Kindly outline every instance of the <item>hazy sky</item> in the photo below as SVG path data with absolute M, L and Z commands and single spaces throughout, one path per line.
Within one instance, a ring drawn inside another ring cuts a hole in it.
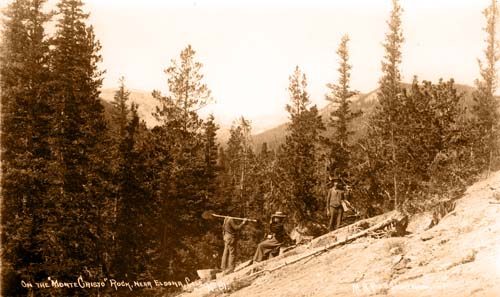
M 391 0 L 279 1 L 231 1 L 103 0 L 86 0 L 86 7 L 91 14 L 90 20 L 102 44 L 103 66 L 106 71 L 104 88 L 116 87 L 119 76 L 125 76 L 128 88 L 149 91 L 155 89 L 166 90 L 166 77 L 163 71 L 187 44 L 191 44 L 197 52 L 197 59 L 204 64 L 205 79 L 217 102 L 209 107 L 224 124 L 242 114 L 251 119 L 256 130 L 283 121 L 287 116 L 284 107 L 288 99 L 287 89 L 289 75 L 298 64 L 308 76 L 309 88 L 312 101 L 321 107 L 325 105 L 326 83 L 336 81 L 337 56 L 336 51 L 341 35 L 350 34 L 350 61 L 353 66 L 351 87 L 362 92 L 368 92 L 376 88 L 381 73 L 380 62 L 384 53 L 381 44 L 387 31 L 386 21 L 391 9 Z M 459 83 L 471 84 L 478 75 L 477 57 L 482 57 L 484 19 L 481 11 L 489 4 L 489 0 L 402 0 L 404 12 L 402 19 L 405 38 L 402 67 L 403 79 L 410 82 L 414 74 L 422 79 L 433 80 L 453 77 Z

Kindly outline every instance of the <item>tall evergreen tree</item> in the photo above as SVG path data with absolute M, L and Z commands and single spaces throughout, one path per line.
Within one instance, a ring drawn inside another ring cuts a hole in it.
M 204 75 L 201 73 L 202 63 L 195 61 L 195 50 L 189 45 L 182 50 L 179 57 L 180 61 L 173 59 L 170 66 L 164 71 L 168 77 L 169 94 L 165 97 L 156 91 L 153 95 L 161 104 L 161 108 L 158 108 L 156 114 L 157 119 L 161 120 L 170 126 L 174 125 L 184 133 L 191 132 L 198 132 L 201 127 L 201 122 L 197 113 L 201 109 L 212 101 L 211 92 L 203 81 Z
M 486 21 L 486 26 L 484 29 L 487 35 L 486 41 L 485 58 L 484 62 L 479 59 L 480 79 L 476 80 L 476 84 L 477 90 L 473 93 L 473 97 L 475 104 L 473 107 L 472 112 L 475 117 L 475 125 L 474 129 L 477 136 L 477 140 L 475 149 L 478 155 L 478 160 L 482 167 L 488 167 L 488 173 L 491 169 L 491 165 L 494 154 L 497 155 L 499 146 L 498 139 L 498 131 L 500 119 L 498 99 L 494 96 L 497 89 L 498 79 L 496 64 L 500 58 L 499 41 L 497 38 L 498 25 L 500 16 L 498 4 L 496 0 L 492 0 L 490 6 L 483 11 Z
M 134 143 L 124 146 L 127 141 L 134 140 L 127 132 L 127 128 L 131 114 L 131 107 L 129 107 L 130 92 L 126 89 L 125 82 L 125 77 L 119 78 L 119 86 L 115 93 L 111 103 L 114 108 L 111 112 L 111 119 L 108 131 L 109 138 L 113 141 L 113 145 L 110 151 L 113 161 L 110 167 L 113 173 L 114 178 L 113 183 L 114 189 L 112 197 L 112 204 L 108 205 L 107 213 L 111 214 L 111 219 L 106 222 L 112 232 L 112 240 L 113 242 L 111 254 L 114 260 L 119 255 L 118 246 L 120 244 L 117 240 L 117 232 L 120 232 L 119 227 L 117 224 L 119 207 L 119 201 L 123 192 L 124 177 L 128 175 L 123 172 L 126 155 L 130 155 L 130 152 L 134 146 Z M 134 134 L 138 126 L 138 122 L 136 127 L 132 130 Z M 127 174 L 134 174 L 132 171 Z M 125 168 L 130 169 L 130 167 Z
M 405 210 L 414 212 L 433 205 L 445 196 L 453 195 L 465 188 L 466 184 L 464 180 L 471 171 L 465 168 L 469 165 L 467 159 L 469 140 L 463 120 L 466 110 L 460 105 L 461 96 L 456 90 L 453 80 L 446 82 L 440 81 L 436 85 L 426 81 L 419 84 L 415 78 L 412 87 L 401 97 L 402 103 L 401 113 L 405 116 L 398 123 L 398 128 L 405 133 L 399 133 L 400 141 L 398 148 L 398 156 L 405 166 L 399 166 L 400 178 L 400 188 L 404 190 L 407 196 L 401 206 Z M 435 193 L 440 198 L 435 200 Z
M 317 187 L 318 183 L 317 173 L 319 164 L 317 158 L 319 140 L 320 132 L 325 129 L 321 119 L 318 113 L 318 109 L 314 106 L 310 107 L 309 95 L 306 90 L 307 84 L 306 77 L 297 66 L 289 79 L 290 83 L 288 89 L 290 96 L 290 103 L 285 106 L 290 115 L 290 120 L 289 133 L 283 146 L 283 152 L 280 157 L 282 166 L 289 182 L 286 186 L 289 187 L 288 194 L 281 203 L 285 210 L 290 213 L 293 221 L 298 222 L 309 220 L 313 217 L 313 212 L 318 209 Z
M 118 278 L 141 279 L 150 276 L 152 263 L 147 251 L 154 248 L 151 231 L 156 223 L 154 219 L 156 217 L 154 209 L 156 205 L 154 198 L 148 186 L 148 170 L 145 163 L 145 157 L 137 143 L 140 131 L 139 118 L 136 104 L 132 104 L 130 110 L 130 119 L 127 124 L 125 134 L 119 146 L 121 158 L 116 160 L 119 162 L 118 177 L 118 212 L 116 228 L 118 248 L 115 258 L 115 273 Z
M 225 154 L 227 165 L 229 179 L 231 188 L 229 196 L 231 199 L 232 211 L 238 213 L 246 213 L 247 199 L 251 185 L 249 177 L 251 169 L 251 164 L 254 158 L 254 154 L 251 145 L 251 123 L 243 117 L 241 117 L 233 123 L 230 132 L 230 137 L 228 141 Z
M 113 196 L 113 202 L 108 211 L 111 215 L 111 219 L 108 223 L 111 227 L 113 244 L 111 254 L 113 260 L 112 267 L 112 276 L 120 278 L 131 276 L 137 277 L 138 272 L 132 264 L 138 259 L 135 259 L 136 248 L 135 244 L 144 244 L 137 239 L 137 233 L 130 234 L 129 227 L 137 229 L 138 207 L 138 184 L 136 180 L 138 172 L 135 172 L 137 154 L 135 151 L 135 140 L 139 124 L 136 111 L 137 107 L 132 104 L 129 108 L 129 102 L 130 92 L 126 89 L 124 76 L 119 79 L 119 86 L 114 95 L 112 103 L 113 107 L 109 133 L 110 137 L 113 141 L 113 147 L 111 151 L 113 162 L 113 184 L 115 188 L 115 192 Z
M 85 24 L 89 14 L 83 13 L 83 4 L 81 0 L 62 0 L 58 5 L 58 21 L 54 38 L 51 64 L 53 75 L 53 91 L 54 105 L 57 111 L 54 121 L 54 143 L 59 169 L 59 190 L 53 194 L 59 199 L 58 206 L 65 215 L 58 218 L 60 229 L 56 232 L 58 243 L 64 248 L 61 254 L 59 269 L 53 276 L 62 279 L 71 278 L 85 266 L 88 271 L 88 275 L 94 277 L 106 275 L 104 262 L 107 246 L 107 237 L 102 234 L 109 234 L 109 230 L 102 230 L 104 215 L 101 211 L 108 202 L 107 187 L 111 178 L 105 151 L 108 146 L 105 136 L 106 125 L 99 96 L 102 82 L 102 72 L 98 70 L 98 63 L 102 60 L 99 54 L 100 44 L 96 39 L 92 27 Z
M 192 276 L 198 261 L 201 257 L 199 250 L 195 250 L 193 242 L 202 235 L 206 233 L 207 226 L 199 222 L 199 218 L 209 202 L 204 171 L 206 170 L 203 129 L 203 122 L 198 115 L 198 111 L 211 101 L 210 91 L 204 82 L 201 72 L 202 64 L 195 60 L 195 52 L 189 44 L 180 54 L 179 61 L 174 59 L 165 71 L 168 77 L 168 86 L 169 92 L 166 97 L 156 90 L 153 94 L 160 104 L 154 116 L 161 122 L 161 127 L 157 131 L 159 140 L 167 151 L 170 162 L 169 166 L 163 169 L 161 180 L 161 196 L 163 200 L 163 222 L 165 222 L 165 234 L 169 234 L 170 238 L 164 237 L 162 262 L 167 266 L 171 263 L 184 261 L 186 257 L 194 260 L 186 263 L 183 267 L 177 266 L 164 277 L 175 277 L 179 275 L 188 275 Z
M 111 122 L 109 126 L 110 128 L 108 131 L 109 137 L 113 142 L 113 146 L 111 150 L 111 156 L 113 160 L 112 164 L 110 166 L 114 176 L 114 181 L 113 183 L 115 190 L 112 195 L 113 203 L 107 206 L 111 208 L 107 210 L 111 215 L 112 220 L 106 222 L 112 231 L 113 242 L 114 242 L 112 255 L 118 253 L 116 248 L 119 243 L 116 240 L 116 234 L 118 211 L 120 195 L 123 194 L 122 189 L 124 173 L 121 166 L 125 163 L 124 159 L 128 151 L 123 152 L 123 145 L 130 136 L 127 135 L 127 128 L 131 114 L 131 109 L 128 102 L 130 98 L 130 92 L 126 89 L 124 76 L 119 79 L 119 87 L 116 91 L 112 102 L 111 102 L 114 108 L 111 113 Z M 133 144 L 125 147 L 126 148 L 132 149 L 134 145 Z M 134 131 L 139 127 L 135 127 L 132 131 Z
M 327 84 L 327 86 L 330 90 L 330 93 L 326 95 L 326 99 L 339 107 L 331 112 L 330 125 L 334 127 L 334 138 L 343 146 L 348 143 L 348 136 L 353 133 L 349 130 L 349 124 L 356 115 L 351 112 L 349 99 L 358 93 L 356 91 L 352 91 L 350 87 L 350 71 L 352 67 L 349 63 L 349 58 L 348 43 L 350 39 L 348 35 L 344 35 L 337 51 L 339 58 L 339 65 L 338 72 L 339 76 L 337 84 Z
M 128 102 L 130 98 L 130 91 L 127 90 L 125 86 L 125 78 L 121 77 L 119 80 L 119 89 L 115 92 L 114 97 L 112 104 L 115 108 L 113 111 L 113 119 L 117 125 L 118 131 L 118 136 L 123 139 L 125 135 L 130 111 L 129 104 Z
M 336 109 L 331 112 L 330 116 L 329 125 L 334 129 L 332 138 L 328 143 L 330 151 L 329 161 L 330 165 L 330 175 L 333 175 L 334 171 L 340 174 L 347 173 L 350 156 L 350 141 L 349 137 L 353 132 L 349 130 L 351 122 L 362 113 L 358 112 L 352 112 L 349 99 L 358 93 L 350 89 L 350 71 L 352 67 L 349 63 L 349 58 L 348 45 L 349 39 L 348 35 L 344 35 L 337 51 L 339 58 L 339 65 L 338 72 L 339 76 L 337 84 L 326 84 L 330 91 L 326 96 L 326 99 L 335 105 Z
M 241 117 L 233 123 L 230 132 L 230 136 L 224 154 L 224 161 L 226 165 L 222 174 L 224 181 L 221 188 L 226 198 L 227 211 L 233 215 L 254 218 L 263 222 L 268 220 L 271 211 L 266 206 L 266 198 L 268 198 L 268 188 L 267 184 L 270 177 L 268 168 L 271 164 L 270 152 L 267 151 L 260 155 L 256 155 L 253 150 L 251 134 L 251 122 Z M 239 257 L 242 259 L 252 257 L 255 251 L 255 247 L 262 239 L 264 226 L 256 224 L 250 224 L 243 229 L 240 235 L 239 248 Z
M 53 113 L 50 103 L 48 54 L 49 48 L 48 41 L 44 31 L 44 26 L 51 16 L 43 12 L 44 0 L 15 0 L 5 9 L 0 56 L 1 122 L 1 138 L 2 180 L 1 189 L 2 203 L 1 207 L 2 229 L 2 296 L 15 296 L 26 295 L 20 284 L 20 280 L 40 281 L 47 277 L 46 267 L 50 264 L 52 252 L 59 250 L 51 241 L 51 231 L 48 225 L 54 214 L 51 205 L 50 185 L 54 178 L 51 170 L 53 162 L 52 153 L 50 149 L 50 123 Z
M 221 173 L 223 169 L 223 165 L 219 163 L 219 153 L 224 151 L 219 146 L 217 139 L 217 132 L 219 128 L 214 117 L 211 113 L 203 124 L 201 139 L 203 147 L 203 172 L 198 181 L 200 185 L 200 190 L 206 201 L 203 206 L 204 210 L 208 209 L 215 210 L 226 214 L 224 200 L 225 194 L 221 189 L 222 181 Z M 191 241 L 191 250 L 196 256 L 195 262 L 205 267 L 218 267 L 220 264 L 220 258 L 215 256 L 223 247 L 223 241 L 219 234 L 220 226 L 218 220 L 204 222 L 204 227 L 205 233 L 196 238 Z
M 389 199 L 394 201 L 394 208 L 398 207 L 401 198 L 399 196 L 397 176 L 399 167 L 402 163 L 398 159 L 398 145 L 400 141 L 398 133 L 398 123 L 401 119 L 401 96 L 403 92 L 401 84 L 401 75 L 399 69 L 401 61 L 401 46 L 404 41 L 401 24 L 401 17 L 402 9 L 397 0 L 393 0 L 393 7 L 388 23 L 389 31 L 386 35 L 386 39 L 384 43 L 385 55 L 382 64 L 382 76 L 379 82 L 379 90 L 377 95 L 379 103 L 374 114 L 371 118 L 368 137 L 376 139 L 378 148 L 383 150 L 378 155 L 383 159 L 380 178 L 385 193 L 391 193 Z M 388 189 L 390 184 L 392 184 L 392 189 Z
M 217 187 L 217 177 L 219 169 L 217 165 L 218 156 L 219 150 L 219 146 L 217 142 L 217 131 L 219 127 L 215 122 L 215 117 L 211 114 L 208 118 L 204 125 L 203 129 L 204 139 L 204 148 L 206 188 L 207 195 L 211 197 L 215 195 Z
M 422 117 L 416 126 L 417 130 L 410 131 L 409 141 L 407 144 L 409 152 L 413 158 L 412 162 L 416 172 L 425 172 L 423 180 L 428 192 L 426 196 L 443 198 L 455 197 L 463 191 L 474 175 L 473 161 L 470 156 L 471 134 L 469 121 L 466 116 L 466 109 L 462 106 L 463 94 L 457 91 L 454 80 L 445 81 L 441 80 L 435 84 L 425 81 L 420 84 L 419 91 L 415 91 L 415 87 L 412 87 L 413 101 L 417 101 L 416 106 L 421 113 L 424 109 L 419 107 L 422 101 L 428 101 L 430 106 L 429 111 L 431 116 Z M 425 136 L 425 138 L 418 134 L 416 138 L 411 138 L 412 133 L 419 132 Z M 420 96 L 430 98 L 421 100 Z M 425 131 L 422 127 L 426 127 Z
M 463 96 L 457 92 L 453 80 L 445 82 L 441 80 L 436 84 L 426 81 L 419 83 L 415 77 L 411 87 L 400 95 L 398 110 L 401 114 L 394 131 L 397 136 L 398 144 L 397 156 L 398 160 L 398 188 L 405 194 L 405 198 L 398 207 L 404 211 L 413 212 L 425 209 L 430 209 L 444 197 L 453 197 L 463 189 L 472 175 L 469 149 L 471 136 L 469 131 L 464 109 L 460 103 Z M 357 161 L 359 165 L 356 172 L 356 181 L 360 183 L 355 188 L 357 196 L 362 197 L 366 208 L 372 212 L 381 205 L 380 196 L 385 195 L 390 196 L 392 174 L 384 173 L 390 168 L 391 146 L 375 137 L 368 137 L 359 141 L 359 145 L 364 149 L 365 158 Z M 376 212 L 384 211 L 379 208 Z

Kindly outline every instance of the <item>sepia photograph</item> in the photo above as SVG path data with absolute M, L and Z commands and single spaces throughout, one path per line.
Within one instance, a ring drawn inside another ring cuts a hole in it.
M 500 6 L 497 0 L 0 0 L 0 297 L 122 296 L 127 297 L 327 297 L 500 296 Z

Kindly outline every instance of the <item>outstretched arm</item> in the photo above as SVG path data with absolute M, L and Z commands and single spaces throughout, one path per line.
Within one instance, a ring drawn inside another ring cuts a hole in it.
M 239 224 L 236 224 L 234 220 L 231 220 L 231 226 L 234 230 L 238 230 L 242 228 L 243 226 L 247 221 L 246 219 L 244 220 L 243 221 L 243 222 Z

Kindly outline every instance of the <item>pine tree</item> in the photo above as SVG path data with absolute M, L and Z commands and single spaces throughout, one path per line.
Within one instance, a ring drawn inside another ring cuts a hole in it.
M 130 111 L 128 102 L 130 98 L 130 91 L 127 90 L 125 86 L 125 78 L 121 77 L 119 80 L 119 86 L 118 90 L 114 93 L 114 100 L 112 104 L 115 108 L 113 111 L 113 120 L 117 123 L 118 131 L 118 135 L 122 140 L 125 135 L 128 122 L 128 119 Z
M 420 154 L 418 155 L 425 157 L 426 165 L 421 164 L 421 171 L 426 170 L 428 178 L 425 181 L 428 186 L 429 196 L 442 199 L 458 197 L 468 185 L 475 173 L 475 168 L 472 163 L 473 161 L 470 156 L 470 147 L 472 140 L 470 126 L 470 121 L 467 116 L 466 109 L 459 103 L 463 102 L 463 94 L 459 93 L 456 88 L 453 80 L 445 81 L 440 80 L 437 84 L 432 84 L 424 81 L 421 86 L 422 92 L 431 98 L 430 100 L 432 115 L 430 122 L 431 133 L 428 138 L 430 143 L 426 151 L 428 155 Z M 420 145 L 427 143 L 422 141 L 417 140 L 417 144 Z
M 152 262 L 146 251 L 154 248 L 153 237 L 149 228 L 154 230 L 156 202 L 148 186 L 148 170 L 144 153 L 137 144 L 140 130 L 139 119 L 136 104 L 132 104 L 130 110 L 130 119 L 126 125 L 124 137 L 119 146 L 120 152 L 118 176 L 118 212 L 116 228 L 118 248 L 114 263 L 116 276 L 122 278 L 140 279 L 150 275 Z
M 119 80 L 119 87 L 115 92 L 112 104 L 114 108 L 111 113 L 111 119 L 110 128 L 108 131 L 109 137 L 112 141 L 113 145 L 110 151 L 113 161 L 110 167 L 113 173 L 114 180 L 113 181 L 114 190 L 112 196 L 112 205 L 106 205 L 110 208 L 105 211 L 110 214 L 112 219 L 106 222 L 112 233 L 111 233 L 113 244 L 113 250 L 111 253 L 114 259 L 118 257 L 120 252 L 118 251 L 117 232 L 119 232 L 117 224 L 119 205 L 118 201 L 123 193 L 123 182 L 124 174 L 121 167 L 126 162 L 124 161 L 125 155 L 129 153 L 123 151 L 123 145 L 127 140 L 127 128 L 131 114 L 131 109 L 128 102 L 130 98 L 130 93 L 125 86 L 125 78 L 122 76 Z
M 270 209 L 266 205 L 266 198 L 268 198 L 268 186 L 270 175 L 269 167 L 272 166 L 271 154 L 266 148 L 263 154 L 256 155 L 253 150 L 251 134 L 251 123 L 243 117 L 241 117 L 233 123 L 230 132 L 230 136 L 223 154 L 224 170 L 221 175 L 224 181 L 221 185 L 222 196 L 226 198 L 226 208 L 229 213 L 236 216 L 241 216 L 253 218 L 264 222 L 268 220 L 271 213 Z M 252 257 L 255 251 L 255 246 L 261 241 L 263 236 L 264 226 L 256 224 L 250 224 L 241 231 L 239 243 L 239 258 L 243 259 Z
M 99 96 L 102 79 L 102 72 L 98 70 L 98 64 L 101 60 L 99 53 L 100 47 L 92 28 L 85 24 L 89 14 L 83 13 L 83 3 L 79 0 L 62 0 L 58 5 L 58 16 L 57 31 L 53 40 L 53 50 L 51 54 L 51 64 L 53 75 L 53 91 L 54 105 L 57 111 L 54 121 L 54 146 L 58 161 L 59 189 L 53 193 L 58 199 L 58 206 L 65 215 L 58 218 L 61 229 L 57 230 L 57 243 L 64 247 L 60 257 L 59 269 L 53 276 L 64 280 L 69 278 L 86 266 L 90 277 L 102 276 L 106 274 L 105 259 L 108 247 L 107 233 L 111 230 L 102 230 L 105 213 L 100 212 L 109 201 L 107 186 L 111 178 L 111 173 L 108 167 L 109 161 L 104 151 L 109 145 L 105 138 L 106 125 Z M 79 292 L 68 290 L 65 294 L 80 294 Z
M 225 194 L 221 189 L 222 182 L 221 173 L 223 165 L 219 163 L 219 153 L 224 151 L 220 148 L 217 139 L 217 132 L 219 128 L 214 117 L 211 113 L 203 124 L 202 133 L 200 136 L 203 148 L 203 171 L 198 179 L 200 189 L 200 193 L 205 199 L 202 208 L 205 210 L 217 210 L 217 212 L 227 213 L 225 203 L 224 205 Z M 202 227 L 198 226 L 200 236 L 190 239 L 190 252 L 194 254 L 194 259 L 191 261 L 196 264 L 190 263 L 190 267 L 199 265 L 205 267 L 218 267 L 220 264 L 220 257 L 216 257 L 218 251 L 223 249 L 223 242 L 219 233 L 221 220 L 209 220 L 204 222 Z
M 217 131 L 219 127 L 215 122 L 215 117 L 211 114 L 208 118 L 203 127 L 204 133 L 205 166 L 206 190 L 208 196 L 213 197 L 215 194 L 217 186 L 217 177 L 219 169 L 217 165 L 219 146 L 217 142 Z
M 337 51 L 339 58 L 339 66 L 338 71 L 339 75 L 338 84 L 326 84 L 330 91 L 330 93 L 326 95 L 326 99 L 335 105 L 336 109 L 331 112 L 330 116 L 329 125 L 334 129 L 332 138 L 328 143 L 330 150 L 329 162 L 330 164 L 330 176 L 335 172 L 342 175 L 347 174 L 350 157 L 350 141 L 349 137 L 353 132 L 349 130 L 351 122 L 356 118 L 360 116 L 362 112 L 352 112 L 349 99 L 358 93 L 350 89 L 350 71 L 352 67 L 349 63 L 349 56 L 348 47 L 349 37 L 344 35 Z
M 161 106 L 156 113 L 157 119 L 162 120 L 175 125 L 185 133 L 190 132 L 197 132 L 201 125 L 197 112 L 212 101 L 211 92 L 206 85 L 202 82 L 204 77 L 201 71 L 203 64 L 194 60 L 196 52 L 189 44 L 180 54 L 180 61 L 174 60 L 170 61 L 172 65 L 165 70 L 168 79 L 169 95 L 165 98 L 158 92 L 154 92 L 154 97 L 160 102 Z
M 140 185 L 136 181 L 138 172 L 135 172 L 136 162 L 138 155 L 135 150 L 135 140 L 139 124 L 137 113 L 137 106 L 133 104 L 129 107 L 130 92 L 126 89 L 124 76 L 119 79 L 119 87 L 115 92 L 112 104 L 114 108 L 112 111 L 110 137 L 113 141 L 112 155 L 113 161 L 113 174 L 114 178 L 113 183 L 115 190 L 112 207 L 107 211 L 112 214 L 110 224 L 113 236 L 112 265 L 112 276 L 120 278 L 131 276 L 137 277 L 138 272 L 133 265 L 137 260 L 135 256 L 136 252 L 136 244 L 145 244 L 138 240 L 136 231 L 130 235 L 130 227 L 137 231 L 139 215 L 137 208 L 139 203 L 137 196 L 143 196 L 139 193 Z
M 467 126 L 462 122 L 465 115 L 465 110 L 460 104 L 461 96 L 457 91 L 452 80 L 445 82 L 441 80 L 436 84 L 426 81 L 419 84 L 415 77 L 411 89 L 401 97 L 402 105 L 401 111 L 404 116 L 398 125 L 404 133 L 398 133 L 401 141 L 398 147 L 398 153 L 400 160 L 405 164 L 399 168 L 401 177 L 400 182 L 401 188 L 407 193 L 407 197 L 401 206 L 404 210 L 412 212 L 431 207 L 445 196 L 454 195 L 465 189 L 467 176 L 471 171 L 465 168 L 469 165 L 466 157 L 470 143 L 466 132 Z
M 404 202 L 408 204 L 413 197 L 418 197 L 423 198 L 427 195 L 425 183 L 430 178 L 428 169 L 438 151 L 447 144 L 441 142 L 439 133 L 442 129 L 437 122 L 436 113 L 440 111 L 439 107 L 444 103 L 438 95 L 438 88 L 429 82 L 424 82 L 421 86 L 415 77 L 412 86 L 412 87 L 400 97 L 401 105 L 400 111 L 403 116 L 398 122 L 398 126 L 395 130 L 398 136 L 398 150 L 397 155 L 398 159 L 403 165 L 398 167 L 399 174 L 398 183 L 400 189 L 404 190 L 407 196 Z
M 402 9 L 397 0 L 393 0 L 393 7 L 388 24 L 389 28 L 384 45 L 385 55 L 382 65 L 382 70 L 383 74 L 379 82 L 378 99 L 379 103 L 370 121 L 368 137 L 376 139 L 379 142 L 377 150 L 383 150 L 378 153 L 382 160 L 384 167 L 381 171 L 380 180 L 385 193 L 389 193 L 389 200 L 394 200 L 394 208 L 398 208 L 401 198 L 399 196 L 397 176 L 401 162 L 398 158 L 398 146 L 400 142 L 398 132 L 403 130 L 398 129 L 398 124 L 402 117 L 401 110 L 401 96 L 403 92 L 401 84 L 401 75 L 399 69 L 401 61 L 401 46 L 404 40 L 402 32 L 401 21 L 401 17 Z M 392 183 L 392 190 L 388 187 Z
M 327 86 L 330 90 L 330 93 L 326 95 L 326 99 L 336 105 L 338 108 L 331 112 L 330 125 L 334 127 L 334 137 L 341 146 L 347 145 L 348 141 L 348 136 L 353 133 L 349 130 L 349 124 L 357 114 L 353 114 L 350 108 L 350 103 L 349 99 L 353 96 L 357 94 L 357 92 L 351 90 L 349 85 L 350 81 L 350 71 L 352 67 L 349 63 L 349 58 L 348 45 L 349 39 L 348 35 L 344 35 L 337 51 L 339 58 L 339 66 L 338 71 L 339 75 L 338 84 L 327 84 Z
M 163 127 L 156 126 L 148 133 L 144 134 L 140 142 L 141 149 L 146 156 L 146 166 L 150 180 L 149 185 L 150 191 L 155 201 L 156 210 L 155 214 L 150 221 L 155 223 L 151 229 L 151 234 L 153 234 L 156 241 L 156 247 L 153 248 L 151 257 L 155 260 L 156 265 L 152 266 L 151 269 L 156 277 L 168 278 L 172 278 L 176 272 L 173 264 L 175 260 L 175 256 L 172 252 L 178 244 L 176 229 L 177 218 L 172 214 L 175 213 L 173 200 L 166 196 L 170 188 L 170 178 L 172 170 L 173 162 L 170 150 L 171 142 Z
M 472 113 L 475 117 L 475 125 L 474 129 L 477 136 L 477 141 L 475 145 L 475 150 L 478 155 L 478 161 L 483 168 L 487 167 L 488 173 L 491 169 L 493 155 L 498 152 L 498 124 L 500 119 L 500 115 L 498 110 L 499 106 L 498 100 L 495 96 L 498 81 L 496 65 L 500 58 L 499 41 L 496 36 L 499 19 L 499 10 L 497 0 L 492 0 L 490 6 L 483 11 L 486 21 L 486 26 L 484 29 L 487 34 L 485 54 L 485 61 L 479 60 L 480 79 L 476 80 L 476 84 L 477 90 L 473 93 L 473 97 L 475 104 L 472 109 Z
M 184 263 L 186 265 L 174 267 L 164 276 L 169 278 L 181 275 L 193 276 L 196 266 L 204 266 L 198 262 L 203 256 L 194 247 L 196 241 L 207 231 L 207 226 L 198 221 L 209 202 L 209 198 L 206 191 L 205 158 L 205 150 L 203 130 L 203 122 L 197 112 L 212 100 L 209 89 L 203 81 L 203 77 L 201 73 L 202 63 L 195 61 L 195 52 L 190 45 L 180 52 L 179 61 L 171 60 L 171 66 L 164 70 L 168 78 L 168 94 L 164 96 L 158 91 L 153 92 L 153 96 L 161 103 L 154 115 L 161 123 L 161 127 L 157 129 L 159 145 L 168 153 L 160 158 L 169 158 L 169 165 L 162 170 L 160 184 L 162 185 L 160 191 L 163 202 L 163 216 L 162 220 L 165 224 L 165 234 L 169 234 L 170 238 L 164 237 L 162 248 L 164 252 L 161 262 L 167 267 L 173 263 Z M 192 261 L 185 261 L 189 257 Z
M 298 222 L 302 222 L 311 219 L 314 211 L 318 209 L 317 187 L 318 181 L 317 177 L 318 167 L 317 157 L 319 140 L 320 133 L 324 128 L 316 106 L 309 107 L 310 103 L 309 96 L 306 89 L 307 85 L 306 77 L 297 66 L 289 79 L 290 83 L 288 89 L 290 96 L 290 102 L 285 108 L 289 112 L 291 121 L 288 129 L 289 133 L 283 146 L 283 152 L 280 157 L 283 170 L 289 183 L 286 185 L 289 189 L 288 195 L 284 197 L 281 203 L 285 210 L 289 212 L 293 221 Z
M 418 211 L 430 209 L 443 198 L 455 197 L 457 193 L 464 189 L 473 172 L 470 167 L 469 149 L 471 136 L 468 127 L 465 110 L 460 103 L 463 96 L 457 92 L 453 80 L 445 82 L 441 80 L 436 84 L 426 81 L 419 83 L 415 77 L 410 88 L 399 96 L 399 103 L 398 110 L 401 114 L 394 131 L 397 136 L 398 144 L 397 157 L 399 162 L 398 167 L 398 187 L 405 195 L 405 199 L 398 205 L 400 209 L 411 213 Z M 361 158 L 357 155 L 357 167 L 355 173 L 355 179 L 358 184 L 354 188 L 364 207 L 368 209 L 371 214 L 379 213 L 384 210 L 380 200 L 381 193 L 390 196 L 389 192 L 392 186 L 390 182 L 391 174 L 384 173 L 390 168 L 391 146 L 375 137 L 366 137 L 358 142 L 366 158 Z
M 230 196 L 233 200 L 229 202 L 233 205 L 233 212 L 245 214 L 247 207 L 247 198 L 249 193 L 250 185 L 249 179 L 251 164 L 254 158 L 254 154 L 251 145 L 251 123 L 243 117 L 241 117 L 233 123 L 230 132 L 230 137 L 227 144 L 227 148 L 225 153 L 231 187 L 231 192 Z
M 254 158 L 254 154 L 250 144 L 252 143 L 251 136 L 251 122 L 243 117 L 240 118 L 239 127 L 241 128 L 242 144 L 243 149 L 240 153 L 241 168 L 240 172 L 239 185 L 240 202 L 244 205 L 243 215 L 247 215 L 250 200 L 248 198 L 251 190 L 250 190 L 248 185 L 251 183 L 251 179 L 249 177 L 249 172 L 251 172 L 251 164 Z M 242 202 L 246 199 L 245 203 Z
M 2 222 L 2 296 L 17 296 L 26 293 L 20 284 L 21 280 L 39 281 L 47 277 L 46 267 L 52 259 L 47 261 L 53 251 L 57 251 L 57 247 L 52 244 L 48 222 L 53 214 L 51 208 L 50 184 L 53 180 L 51 169 L 53 162 L 50 147 L 50 120 L 53 114 L 49 98 L 49 69 L 48 56 L 49 50 L 48 41 L 44 31 L 44 26 L 50 19 L 50 15 L 43 12 L 44 1 L 15 0 L 5 10 L 6 17 L 3 28 L 0 58 L 1 118 L 2 178 L 1 192 L 2 200 L 1 210 Z

